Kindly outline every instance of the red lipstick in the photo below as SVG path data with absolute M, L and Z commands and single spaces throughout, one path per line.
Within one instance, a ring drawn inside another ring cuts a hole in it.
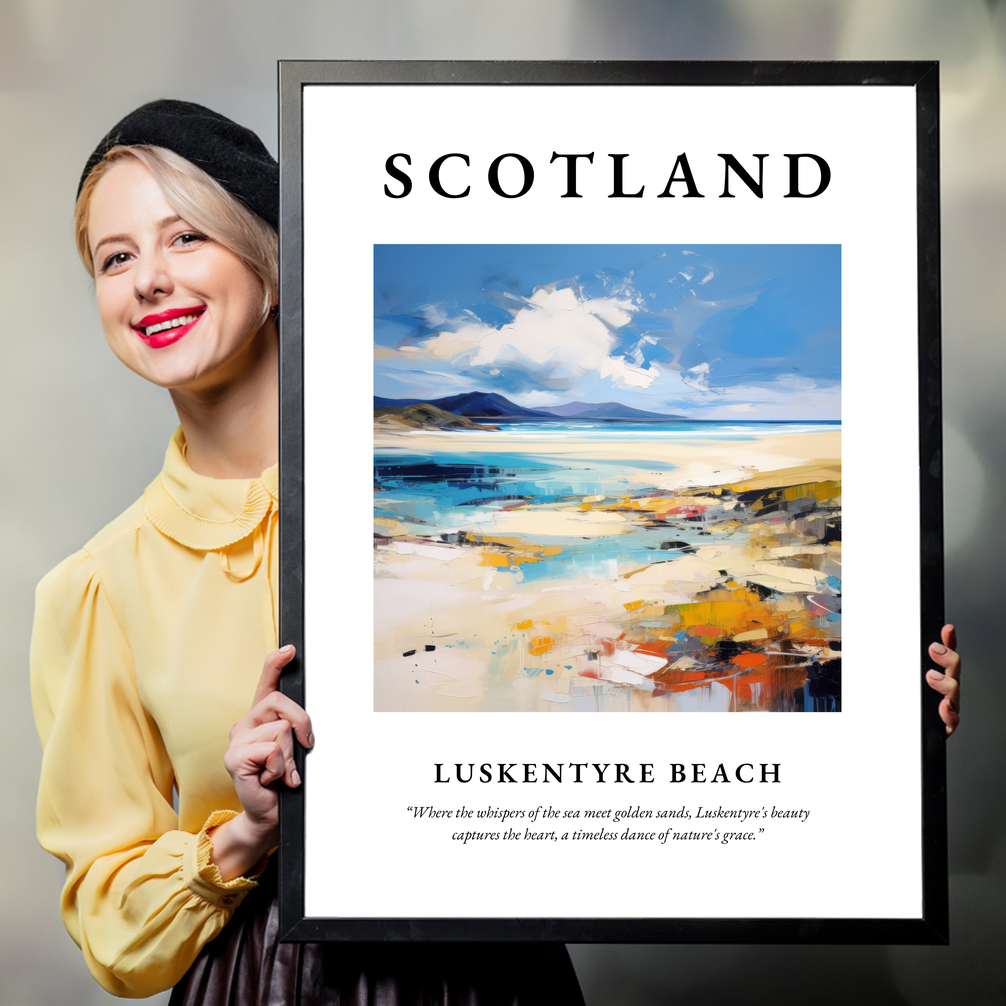
M 178 341 L 192 329 L 206 308 L 201 305 L 192 307 L 171 309 L 158 313 L 147 315 L 132 325 L 134 332 L 151 348 L 161 348 Z M 191 319 L 184 323 L 178 324 L 179 319 Z

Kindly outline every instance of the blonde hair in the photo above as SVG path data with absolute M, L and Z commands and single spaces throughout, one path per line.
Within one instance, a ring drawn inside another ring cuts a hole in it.
M 76 202 L 74 224 L 76 248 L 82 262 L 93 279 L 95 271 L 88 239 L 90 201 L 97 184 L 115 162 L 129 158 L 137 160 L 148 169 L 163 192 L 170 207 L 186 222 L 238 256 L 259 279 L 263 288 L 263 324 L 278 299 L 278 236 L 275 229 L 243 204 L 195 164 L 166 148 L 144 145 L 112 147 L 90 172 L 82 187 Z

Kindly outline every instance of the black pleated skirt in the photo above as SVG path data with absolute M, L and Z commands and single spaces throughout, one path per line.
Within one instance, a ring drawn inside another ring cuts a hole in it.
M 323 943 L 278 943 L 278 913 L 273 869 L 269 870 L 258 888 L 249 894 L 221 934 L 205 946 L 184 979 L 173 990 L 169 1006 L 584 1006 L 581 991 L 565 945 L 542 943 Z

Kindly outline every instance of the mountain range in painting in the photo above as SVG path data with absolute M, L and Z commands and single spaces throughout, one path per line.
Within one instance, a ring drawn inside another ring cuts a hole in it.
M 561 418 L 594 419 L 658 419 L 669 420 L 685 418 L 677 415 L 657 413 L 637 409 L 616 402 L 596 403 L 573 402 L 545 409 L 531 409 L 520 406 L 497 394 L 476 391 L 433 400 L 413 399 L 393 399 L 374 396 L 374 409 L 393 408 L 404 408 L 415 405 L 429 405 L 459 416 L 482 418 L 519 418 L 538 419 Z

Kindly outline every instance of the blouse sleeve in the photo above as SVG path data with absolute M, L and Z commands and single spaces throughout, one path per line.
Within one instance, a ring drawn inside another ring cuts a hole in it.
M 211 843 L 206 831 L 235 815 L 232 810 L 214 813 L 197 835 L 180 831 L 172 802 L 173 771 L 156 726 L 140 702 L 130 647 L 100 585 L 93 558 L 84 550 L 65 561 L 38 585 L 31 651 L 31 677 L 34 714 L 44 750 L 37 813 L 39 844 L 66 864 L 61 910 L 67 930 L 82 949 L 89 970 L 104 989 L 120 997 L 146 997 L 171 987 L 187 972 L 202 946 L 218 934 L 255 881 L 244 877 L 225 882 L 210 860 Z

